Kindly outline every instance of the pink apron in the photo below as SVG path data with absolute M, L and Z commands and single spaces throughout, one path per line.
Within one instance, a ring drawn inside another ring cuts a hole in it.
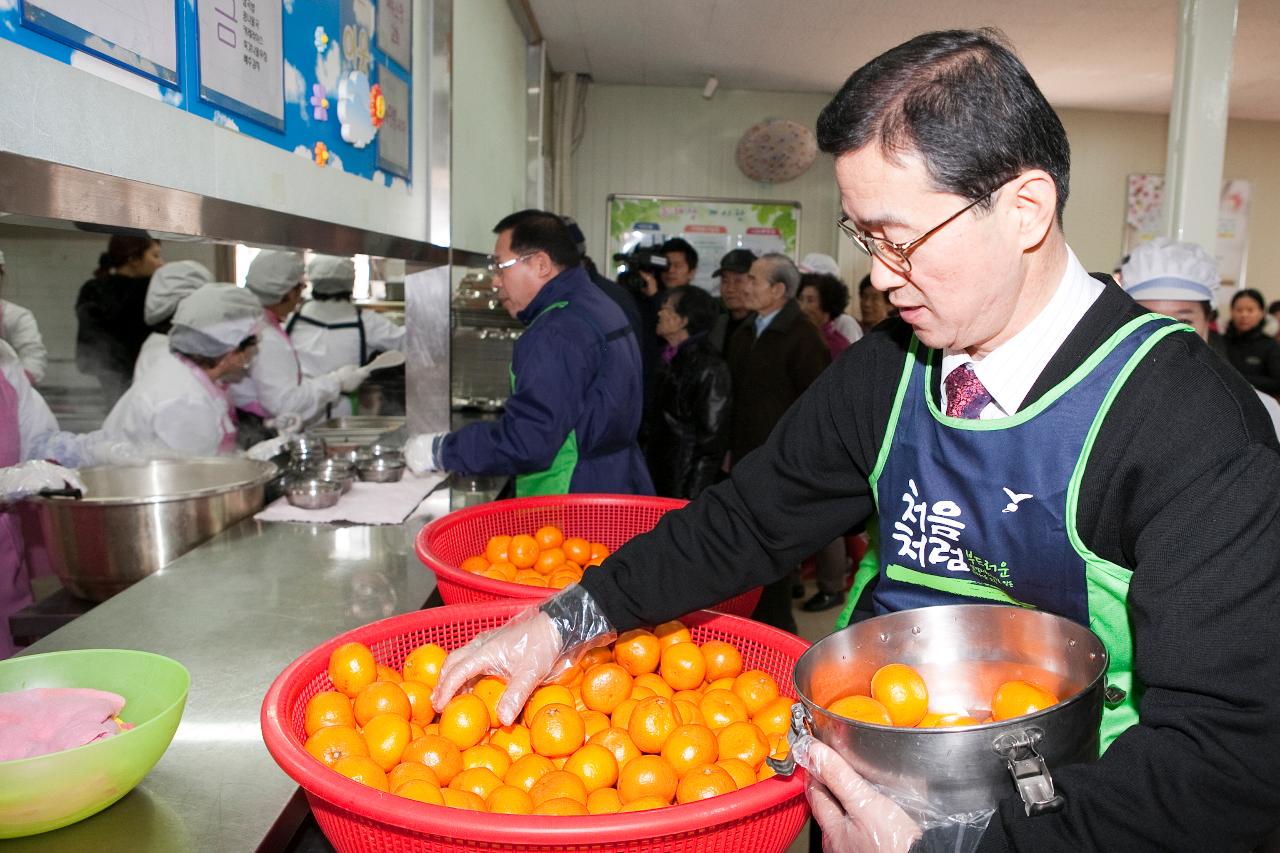
M 15 511 L 0 512 L 0 660 L 9 657 L 17 650 L 7 626 L 9 617 L 27 607 L 33 601 L 29 578 L 23 559 L 23 544 L 19 517 Z M 0 467 L 15 466 L 21 462 L 21 448 L 18 424 L 18 393 L 4 376 L 0 373 Z
M 206 372 L 193 362 L 180 354 L 175 354 L 178 359 L 191 370 L 208 392 L 216 399 L 220 399 L 226 406 L 227 414 L 221 424 L 223 434 L 218 446 L 218 455 L 232 455 L 236 450 L 237 418 L 235 405 L 230 399 L 226 389 L 213 381 Z

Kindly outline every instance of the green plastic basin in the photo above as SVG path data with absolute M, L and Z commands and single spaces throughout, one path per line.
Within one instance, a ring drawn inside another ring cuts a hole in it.
M 136 650 L 90 649 L 22 656 L 0 661 L 0 693 L 40 687 L 92 688 L 117 693 L 127 700 L 120 716 L 135 727 L 118 735 L 77 748 L 30 758 L 0 762 L 0 839 L 36 834 L 65 826 L 101 811 L 128 793 L 152 769 L 170 744 L 183 712 L 191 677 L 182 664 L 161 655 Z

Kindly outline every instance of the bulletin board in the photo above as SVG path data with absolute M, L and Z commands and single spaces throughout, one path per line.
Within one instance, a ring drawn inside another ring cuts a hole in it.
M 319 168 L 336 169 L 386 186 L 408 182 L 413 79 L 410 40 L 414 4 L 405 0 L 0 0 L 0 37 L 47 57 L 99 74 L 219 126 L 311 160 Z M 391 125 L 385 138 L 381 132 L 390 113 Z M 379 10 L 385 4 L 388 18 L 379 22 Z
M 607 199 L 607 253 L 598 266 L 611 268 L 612 255 L 629 252 L 638 247 L 659 245 L 669 238 L 682 237 L 698 251 L 699 261 L 694 283 L 713 293 L 718 293 L 718 281 L 712 277 L 723 255 L 734 248 L 747 248 L 757 253 L 777 252 L 799 259 L 800 202 L 612 194 Z

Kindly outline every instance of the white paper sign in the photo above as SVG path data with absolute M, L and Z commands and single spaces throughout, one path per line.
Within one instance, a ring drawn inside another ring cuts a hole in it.
M 406 71 L 412 71 L 411 50 L 412 24 L 412 0 L 379 0 L 376 31 L 376 46 L 398 63 Z
M 408 179 L 410 166 L 409 86 L 397 76 L 384 68 L 379 80 L 386 106 L 385 116 L 377 138 L 379 168 Z
M 26 0 L 23 8 L 24 20 L 35 27 L 49 31 L 87 49 L 169 82 L 177 82 L 177 44 L 175 3 L 171 0 Z
M 203 99 L 278 129 L 284 127 L 284 104 L 282 6 L 279 0 L 199 0 L 197 8 L 199 36 L 200 94 Z

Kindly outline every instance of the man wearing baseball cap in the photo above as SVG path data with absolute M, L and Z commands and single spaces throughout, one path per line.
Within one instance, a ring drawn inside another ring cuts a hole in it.
M 733 332 L 752 314 L 745 306 L 743 292 L 747 278 L 747 274 L 757 257 L 751 250 L 740 248 L 730 251 L 721 258 L 719 268 L 711 275 L 720 279 L 720 295 L 725 311 L 718 318 L 708 335 L 709 342 L 723 355 Z

